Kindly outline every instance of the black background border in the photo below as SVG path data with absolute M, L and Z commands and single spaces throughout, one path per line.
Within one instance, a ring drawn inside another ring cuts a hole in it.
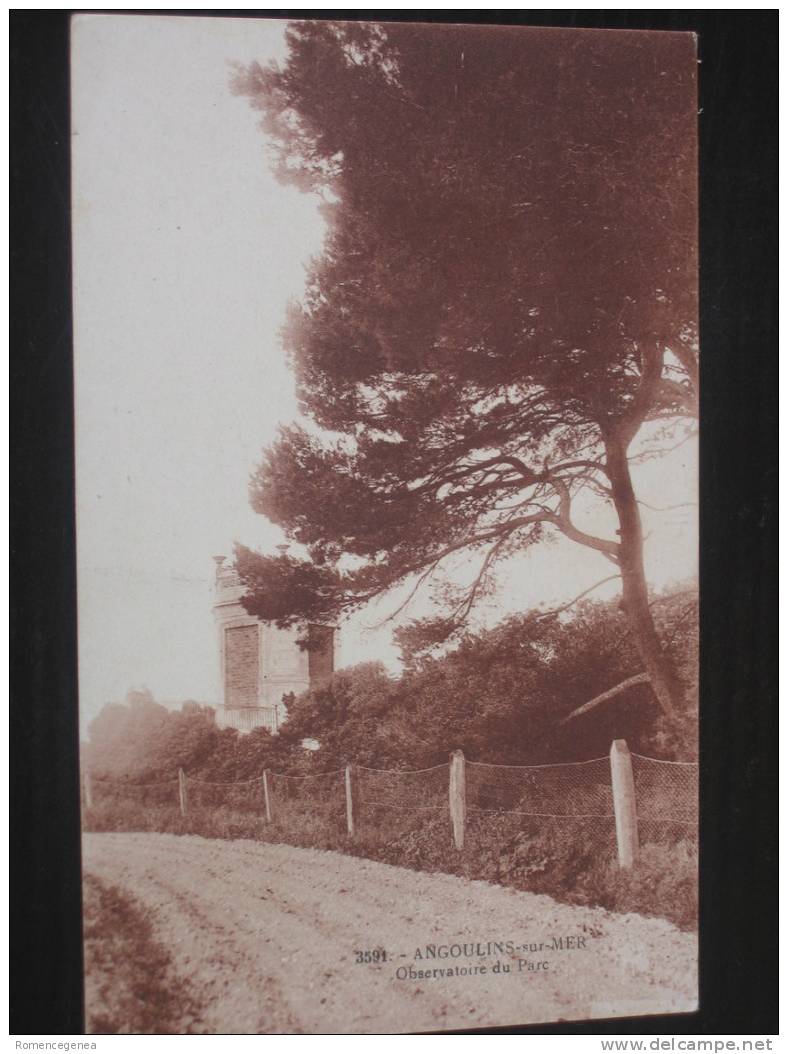
M 699 33 L 700 56 L 702 424 L 701 453 L 702 754 L 701 867 L 701 1008 L 698 1014 L 500 1029 L 528 1034 L 619 1033 L 777 1033 L 777 541 L 777 11 L 445 11 L 439 12 L 137 11 L 127 13 L 284 18 L 309 17 L 689 30 Z M 71 325 L 68 33 L 69 12 L 11 10 L 11 664 L 10 731 L 11 947 L 10 1032 L 17 1035 L 76 1034 L 83 1032 L 77 746 L 76 602 Z

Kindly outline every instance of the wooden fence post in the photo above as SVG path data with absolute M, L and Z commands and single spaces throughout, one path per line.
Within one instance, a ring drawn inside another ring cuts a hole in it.
M 179 768 L 178 772 L 179 794 L 179 803 L 181 815 L 185 815 L 187 810 L 187 794 L 185 773 Z
M 621 868 L 630 868 L 637 859 L 639 851 L 639 840 L 635 790 L 631 756 L 626 741 L 622 739 L 613 741 L 610 753 L 611 775 L 619 864 Z
M 270 798 L 268 780 L 268 771 L 264 770 L 262 779 L 263 781 L 263 786 L 266 820 L 269 824 L 272 820 L 272 816 Z
M 91 778 L 89 772 L 84 772 L 83 777 L 83 784 L 84 804 L 86 808 L 91 808 L 93 804 Z
M 352 791 L 351 766 L 347 765 L 345 769 L 345 791 L 346 803 L 347 831 L 349 836 L 353 838 L 354 832 L 354 821 Z
M 462 850 L 464 846 L 466 806 L 465 760 L 462 750 L 456 750 L 451 754 L 449 785 L 449 807 L 452 824 L 454 844 L 457 850 Z

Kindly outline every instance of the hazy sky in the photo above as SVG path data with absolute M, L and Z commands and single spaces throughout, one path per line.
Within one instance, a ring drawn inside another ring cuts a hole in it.
M 251 511 L 247 498 L 248 476 L 279 423 L 296 415 L 293 384 L 278 337 L 288 299 L 300 295 L 309 258 L 320 251 L 323 229 L 314 200 L 272 179 L 258 113 L 229 92 L 230 62 L 284 58 L 283 22 L 261 20 L 88 15 L 75 18 L 72 32 L 73 182 L 80 682 L 83 727 L 107 701 L 122 699 L 130 686 L 148 685 L 157 699 L 219 701 L 218 663 L 212 617 L 212 554 L 230 554 L 235 540 L 268 550 L 283 538 L 278 529 Z M 480 616 L 494 622 L 504 612 L 568 600 L 613 570 L 600 555 L 564 540 L 530 554 L 509 568 L 500 597 Z M 657 588 L 696 572 L 696 510 L 690 507 L 663 513 L 645 512 L 648 578 Z M 671 455 L 636 470 L 643 500 L 660 507 L 695 501 L 695 447 L 687 443 Z M 397 605 L 395 596 L 342 627 L 341 658 L 344 665 L 376 657 L 395 665 L 390 624 L 369 630 Z M 617 589 L 611 583 L 593 595 L 610 597 Z M 605 525 L 590 509 L 585 524 Z

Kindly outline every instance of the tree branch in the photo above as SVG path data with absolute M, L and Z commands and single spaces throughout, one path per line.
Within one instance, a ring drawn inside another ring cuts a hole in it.
M 507 537 L 503 534 L 487 551 L 479 571 L 463 603 L 458 607 L 453 616 L 454 619 L 459 620 L 466 618 L 474 604 L 477 593 L 489 568 Z
M 540 619 L 558 614 L 570 608 L 584 597 L 595 590 L 602 585 L 610 581 L 621 578 L 619 574 L 613 574 L 599 581 L 582 592 L 569 602 L 555 609 L 548 611 L 539 613 L 535 618 Z
M 685 443 L 700 434 L 695 430 L 689 432 L 680 440 L 671 446 L 646 450 L 632 456 L 628 459 L 632 463 L 642 461 L 652 457 L 660 456 L 672 452 L 680 447 Z
M 673 354 L 683 367 L 692 385 L 694 393 L 697 395 L 699 386 L 699 366 L 697 356 L 693 351 L 679 344 L 671 348 Z
M 366 603 L 378 597 L 390 589 L 403 578 L 412 574 L 426 570 L 417 584 L 417 588 L 444 558 L 462 549 L 489 541 L 493 541 L 500 544 L 519 528 L 541 522 L 554 522 L 554 514 L 543 512 L 536 514 L 517 517 L 494 526 L 483 532 L 463 538 L 453 544 L 445 546 L 438 554 L 432 553 L 406 567 L 397 569 L 390 578 L 361 594 L 351 592 L 346 593 L 347 603 L 357 606 L 361 603 Z M 500 545 L 492 546 L 493 551 Z
M 574 460 L 576 461 L 565 462 L 551 467 L 550 472 L 556 473 L 577 468 L 585 468 L 602 472 L 609 477 L 608 469 L 602 462 L 591 460 Z
M 654 506 L 638 498 L 638 504 L 652 511 L 662 513 L 690 507 L 698 508 L 698 502 L 678 503 L 678 504 L 666 506 Z
M 638 685 L 651 683 L 648 673 L 640 673 L 629 678 L 603 693 L 597 696 L 573 711 L 558 724 L 562 725 L 579 716 L 586 713 L 630 688 Z
M 558 477 L 550 477 L 549 481 L 554 486 L 559 498 L 559 511 L 553 515 L 553 521 L 564 534 L 572 540 L 602 553 L 614 562 L 618 563 L 619 543 L 588 534 L 575 526 L 571 519 L 571 497 L 569 489 L 565 482 Z
M 697 415 L 698 411 L 697 397 L 694 388 L 671 379 L 663 377 L 658 386 L 669 398 L 675 400 L 686 414 L 693 417 Z
M 440 556 L 427 567 L 425 571 L 419 576 L 414 585 L 405 598 L 392 613 L 386 616 L 377 623 L 365 628 L 376 630 L 382 628 L 382 626 L 396 618 L 408 605 L 423 584 L 435 570 L 443 557 Z

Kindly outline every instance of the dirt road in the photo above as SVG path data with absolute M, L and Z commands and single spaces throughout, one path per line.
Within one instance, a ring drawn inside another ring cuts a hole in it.
M 124 834 L 85 834 L 83 847 L 85 872 L 130 892 L 151 914 L 157 937 L 170 952 L 175 969 L 201 1009 L 198 1029 L 208 1033 L 390 1033 L 694 1010 L 696 1003 L 696 939 L 664 921 L 560 904 L 550 898 L 439 874 L 427 874 L 334 853 L 247 841 L 217 841 L 188 835 Z M 387 962 L 357 963 L 356 952 L 386 949 Z M 419 971 L 445 970 L 443 976 L 413 976 Z M 428 945 L 435 945 L 436 958 L 429 958 Z M 488 942 L 513 945 L 499 950 Z

